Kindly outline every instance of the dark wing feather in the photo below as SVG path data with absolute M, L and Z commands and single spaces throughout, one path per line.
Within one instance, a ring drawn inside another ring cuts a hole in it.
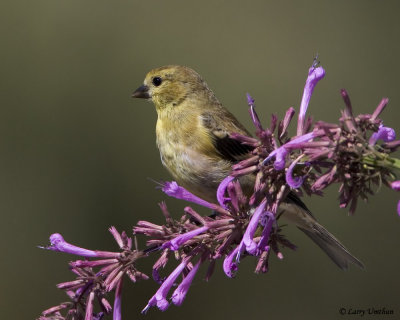
M 291 203 L 292 203 L 302 208 L 303 209 L 311 216 L 315 219 L 315 218 L 311 212 L 304 203 L 295 193 L 291 191 L 287 196 L 285 201 Z
M 222 138 L 214 135 L 214 144 L 216 148 L 223 158 L 232 162 L 237 162 L 244 159 L 253 149 L 251 146 L 243 144 L 237 140 L 230 138 L 228 134 Z
M 236 120 L 233 115 L 224 111 L 224 121 L 218 121 L 219 117 L 215 114 L 207 113 L 202 114 L 203 125 L 209 130 L 215 147 L 219 154 L 225 159 L 234 163 L 245 159 L 254 148 L 251 146 L 243 144 L 241 142 L 230 137 L 230 133 L 238 133 L 250 136 L 246 129 Z

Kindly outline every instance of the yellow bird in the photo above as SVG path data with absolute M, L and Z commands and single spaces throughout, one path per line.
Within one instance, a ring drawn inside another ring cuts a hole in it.
M 246 158 L 251 150 L 250 146 L 243 145 L 239 142 L 229 137 L 232 132 L 250 136 L 250 134 L 243 126 L 218 100 L 212 91 L 198 73 L 185 66 L 170 65 L 151 70 L 146 76 L 143 85 L 133 92 L 133 97 L 151 100 L 155 105 L 158 117 L 156 128 L 157 145 L 160 152 L 161 161 L 178 183 L 192 193 L 210 202 L 216 203 L 216 191 L 221 181 L 230 174 L 234 163 Z M 363 269 L 363 264 L 355 257 L 332 235 L 323 226 L 319 224 L 305 205 L 296 195 L 290 193 L 286 200 L 281 204 L 279 209 L 283 212 L 282 217 L 293 223 L 321 247 L 337 266 L 346 270 L 350 261 Z M 244 192 L 251 195 L 255 179 L 255 175 L 248 175 L 240 178 L 240 182 Z

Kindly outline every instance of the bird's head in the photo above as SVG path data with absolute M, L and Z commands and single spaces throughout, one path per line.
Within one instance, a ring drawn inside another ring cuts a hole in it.
M 197 99 L 201 100 L 208 99 L 214 99 L 212 92 L 196 71 L 184 66 L 170 65 L 151 70 L 146 76 L 143 85 L 141 86 L 133 92 L 132 97 L 138 98 L 151 99 L 155 106 L 158 112 L 179 106 L 188 99 Z

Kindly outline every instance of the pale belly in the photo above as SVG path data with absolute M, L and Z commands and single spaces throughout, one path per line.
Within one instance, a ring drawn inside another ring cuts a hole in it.
M 216 192 L 220 182 L 231 172 L 231 162 L 210 157 L 198 152 L 189 146 L 183 146 L 175 143 L 173 147 L 169 144 L 163 144 L 162 148 L 158 143 L 162 163 L 168 170 L 177 183 L 192 193 L 208 201 L 212 202 L 216 202 Z

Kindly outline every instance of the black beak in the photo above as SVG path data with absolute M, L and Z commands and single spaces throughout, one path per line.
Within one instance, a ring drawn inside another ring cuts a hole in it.
M 151 98 L 149 92 L 149 87 L 145 85 L 142 85 L 133 92 L 132 97 L 135 98 L 140 98 L 147 99 Z

